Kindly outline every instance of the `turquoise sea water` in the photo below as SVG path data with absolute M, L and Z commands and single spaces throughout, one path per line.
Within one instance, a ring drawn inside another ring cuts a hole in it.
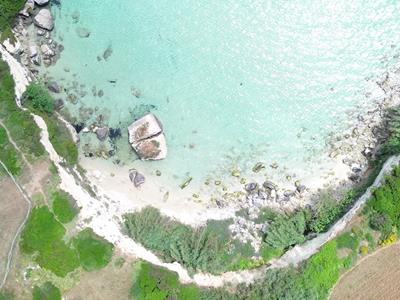
M 106 123 L 113 127 L 119 126 L 125 135 L 127 126 L 141 112 L 150 108 L 164 124 L 169 148 L 169 157 L 165 161 L 147 163 L 148 167 L 162 170 L 163 174 L 180 181 L 189 174 L 201 182 L 207 175 L 228 172 L 234 165 L 248 170 L 257 160 L 269 163 L 276 161 L 296 173 L 313 173 L 313 161 L 323 160 L 326 141 L 329 132 L 343 130 L 351 120 L 348 111 L 364 112 L 371 100 L 363 95 L 370 90 L 366 78 L 379 75 L 391 64 L 400 44 L 400 1 L 272 1 L 226 0 L 222 1 L 128 0 L 70 0 L 63 1 L 60 8 L 53 8 L 56 18 L 56 38 L 64 45 L 65 49 L 57 65 L 48 69 L 51 75 L 68 87 L 76 80 L 75 87 L 86 95 L 75 104 L 67 103 L 67 107 L 76 118 L 80 119 L 79 109 L 83 107 L 97 108 L 91 120 L 101 114 L 106 117 Z M 126 159 L 133 156 L 124 138 L 119 144 L 118 155 Z M 79 26 L 90 30 L 90 38 L 80 38 L 77 33 Z M 103 97 L 93 96 L 92 87 L 105 92 Z M 107 48 L 113 51 L 106 61 L 102 57 Z M 135 97 L 131 91 L 140 91 L 140 98 Z

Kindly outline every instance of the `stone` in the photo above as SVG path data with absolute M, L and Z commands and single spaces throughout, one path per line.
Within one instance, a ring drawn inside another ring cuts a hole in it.
M 237 169 L 235 169 L 231 171 L 231 175 L 234 177 L 240 177 L 240 171 Z
M 129 134 L 129 143 L 136 143 L 143 140 L 150 138 L 159 134 L 163 132 L 162 126 L 158 119 L 157 119 L 153 113 L 149 113 L 139 119 L 131 124 L 128 128 Z
M 272 182 L 267 180 L 267 181 L 264 182 L 263 185 L 264 188 L 270 190 L 277 190 L 277 185 Z
M 257 189 L 258 185 L 257 183 L 249 183 L 245 185 L 245 189 L 247 192 L 251 192 Z
M 97 138 L 101 141 L 103 141 L 108 137 L 109 133 L 109 128 L 107 127 L 99 127 L 101 128 L 97 128 L 96 131 Z
M 44 54 L 42 55 L 49 56 L 54 56 L 55 54 L 55 52 L 46 44 L 42 44 L 40 48 L 42 53 Z
M 37 5 L 42 6 L 46 5 L 51 1 L 49 0 L 34 0 L 34 1 Z
M 47 87 L 51 92 L 55 93 L 59 93 L 61 92 L 61 88 L 58 84 L 57 82 L 53 81 L 52 81 L 47 84 Z
M 38 55 L 38 49 L 36 45 L 31 45 L 29 48 L 30 57 L 32 58 Z
M 167 153 L 167 149 L 165 136 L 163 134 L 159 134 L 159 135 L 143 140 L 137 143 L 133 144 L 134 149 L 138 155 L 142 160 L 158 160 L 163 159 L 166 157 Z
M 167 154 L 167 147 L 166 140 L 161 123 L 159 121 L 153 113 L 149 113 L 139 119 L 131 124 L 128 128 L 129 137 L 129 141 L 134 149 L 138 155 L 142 160 L 157 160 L 164 159 Z
M 9 39 L 11 38 L 7 38 L 3 43 L 4 48 L 12 55 L 17 55 L 21 53 L 22 49 L 21 43 L 16 39 L 14 40 Z
M 305 185 L 301 185 L 301 184 L 297 186 L 296 187 L 297 192 L 301 194 L 302 193 L 306 190 L 306 186 Z
M 80 38 L 88 38 L 90 36 L 91 32 L 90 33 L 89 29 L 82 27 L 77 27 L 76 30 L 76 32 Z
M 194 178 L 190 177 L 184 181 L 180 186 L 181 189 L 183 189 L 187 187 L 193 179 Z
M 23 9 L 19 12 L 19 14 L 25 17 L 29 17 L 30 15 L 33 11 L 35 5 L 34 0 L 28 0 L 25 4 Z
M 253 167 L 252 171 L 255 173 L 256 173 L 260 172 L 263 169 L 265 168 L 265 164 L 261 162 L 259 162 Z
M 51 31 L 54 27 L 54 22 L 53 18 L 49 9 L 45 8 L 43 9 L 41 9 L 38 14 L 34 17 L 34 21 L 35 25 L 43 29 L 45 29 Z
M 138 187 L 145 183 L 145 177 L 135 169 L 131 169 L 130 171 L 129 169 L 129 177 L 131 181 L 134 185 L 136 187 Z

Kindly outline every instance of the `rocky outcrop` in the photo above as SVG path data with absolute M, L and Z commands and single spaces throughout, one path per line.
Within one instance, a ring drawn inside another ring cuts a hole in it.
M 34 1 L 37 5 L 42 6 L 46 5 L 51 1 L 49 0 L 34 0 Z
M 54 27 L 54 22 L 53 18 L 49 9 L 45 8 L 44 8 L 39 11 L 39 13 L 34 17 L 34 21 L 35 25 L 41 28 L 51 31 Z
M 131 124 L 128 128 L 129 136 L 129 141 L 134 149 L 138 155 L 142 160 L 157 160 L 164 159 L 167 154 L 167 147 L 166 140 L 161 123 L 155 116 L 153 113 L 149 113 Z

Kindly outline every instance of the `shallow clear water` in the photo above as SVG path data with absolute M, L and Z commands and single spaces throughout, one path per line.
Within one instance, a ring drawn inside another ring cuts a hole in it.
M 79 107 L 98 107 L 93 118 L 101 114 L 108 116 L 107 122 L 111 127 L 120 126 L 124 133 L 128 124 L 143 111 L 150 108 L 164 124 L 170 152 L 166 161 L 147 163 L 150 168 L 162 170 L 165 175 L 175 175 L 181 179 L 190 174 L 200 181 L 208 175 L 227 171 L 235 165 L 245 169 L 260 161 L 268 163 L 275 161 L 300 174 L 313 173 L 313 163 L 323 159 L 326 138 L 330 132 L 342 130 L 350 120 L 345 112 L 356 110 L 358 105 L 368 106 L 370 100 L 363 95 L 369 88 L 365 78 L 378 75 L 393 62 L 389 58 L 396 54 L 400 39 L 400 1 L 261 1 L 227 0 L 223 1 L 127 0 L 71 0 L 62 2 L 61 8 L 54 8 L 56 19 L 56 38 L 66 47 L 57 65 L 49 70 L 50 74 L 68 86 L 68 82 L 74 80 L 84 85 L 80 89 L 88 93 L 75 104 L 67 104 L 73 116 L 79 118 Z M 85 27 L 91 31 L 88 39 L 78 38 L 77 27 Z M 121 142 L 119 156 L 132 156 L 126 142 Z M 104 91 L 104 97 L 94 97 L 91 91 L 93 86 Z M 107 60 L 98 60 L 109 46 L 113 53 Z M 139 99 L 132 95 L 132 90 L 141 90 Z M 80 15 L 79 22 L 74 22 L 73 15 Z

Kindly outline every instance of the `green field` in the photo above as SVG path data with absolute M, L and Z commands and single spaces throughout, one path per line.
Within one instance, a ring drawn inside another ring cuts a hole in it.
M 32 292 L 32 296 L 33 300 L 61 300 L 61 294 L 59 289 L 50 282 L 47 282 L 40 286 L 35 286 Z

